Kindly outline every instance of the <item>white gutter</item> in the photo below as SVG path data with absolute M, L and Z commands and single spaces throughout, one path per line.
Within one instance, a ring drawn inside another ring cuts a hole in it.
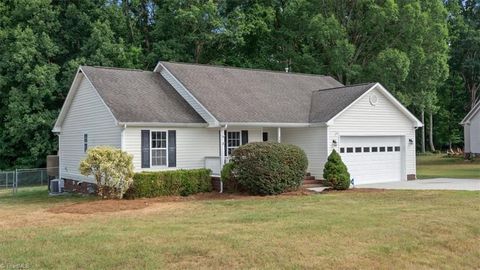
M 157 127 L 208 127 L 208 123 L 185 123 L 165 122 L 118 122 L 119 125 L 124 125 L 128 124 L 128 126 L 137 127 L 152 127 L 150 126 Z
M 220 125 L 242 126 L 259 127 L 290 127 L 294 128 L 305 127 L 309 127 L 312 125 L 309 123 L 285 123 L 265 122 L 220 122 Z

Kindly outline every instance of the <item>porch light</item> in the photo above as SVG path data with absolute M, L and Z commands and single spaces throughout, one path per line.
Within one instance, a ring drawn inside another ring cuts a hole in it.
M 413 144 L 413 139 L 409 139 L 409 144 Z
M 335 148 L 337 145 L 337 141 L 335 140 L 333 140 L 332 143 Z

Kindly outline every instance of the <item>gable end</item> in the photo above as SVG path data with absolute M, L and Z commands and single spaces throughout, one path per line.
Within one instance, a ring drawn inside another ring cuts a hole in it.
M 109 113 L 115 125 L 119 125 L 117 120 L 98 92 L 93 84 L 82 70 L 82 67 L 80 66 L 77 71 L 76 75 L 73 81 L 66 98 L 61 110 L 53 128 L 52 132 L 57 133 L 61 132 L 61 128 L 68 113 L 82 81 L 86 80 L 93 90 L 96 96 L 101 102 L 105 107 Z

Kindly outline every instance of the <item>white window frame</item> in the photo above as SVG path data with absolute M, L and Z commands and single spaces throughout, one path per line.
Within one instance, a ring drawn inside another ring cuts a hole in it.
M 231 156 L 231 152 L 235 151 L 234 150 L 242 145 L 242 132 L 239 130 L 232 130 L 228 131 L 227 129 L 226 143 L 227 147 L 227 157 Z M 229 141 L 228 134 L 230 133 L 234 133 L 234 132 L 239 134 L 239 145 L 235 147 L 230 147 L 229 145 Z M 229 154 L 229 151 L 231 149 L 233 150 L 231 150 Z
M 83 152 L 86 153 L 88 149 L 88 146 L 89 142 L 88 144 L 89 139 L 88 137 L 88 133 L 83 133 L 82 139 L 83 143 Z
M 150 130 L 150 135 L 149 146 L 150 152 L 149 150 L 150 158 L 150 167 L 153 168 L 163 168 L 168 167 L 168 131 L 166 130 Z M 165 148 L 154 148 L 152 147 L 153 133 L 155 132 L 164 132 L 166 137 L 166 143 Z M 165 150 L 166 154 L 165 159 L 165 165 L 153 165 L 153 150 Z

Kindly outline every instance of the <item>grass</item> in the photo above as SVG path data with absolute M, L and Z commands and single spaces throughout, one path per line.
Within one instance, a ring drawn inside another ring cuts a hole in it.
M 403 191 L 343 192 L 304 196 L 249 197 L 244 199 L 150 203 L 145 209 L 83 215 L 77 214 L 56 214 L 49 212 L 48 208 L 77 203 L 93 204 L 88 197 L 47 197 L 44 192 L 33 189 L 14 199 L 8 194 L 0 195 L 0 225 L 3 229 L 0 235 L 0 266 L 22 265 L 34 269 L 58 268 L 63 269 L 163 269 L 167 268 L 230 269 L 260 268 L 265 269 L 364 269 L 416 269 L 420 268 L 447 269 L 478 269 L 480 265 L 480 250 L 478 246 L 480 238 L 480 193 L 463 191 Z
M 433 155 L 421 155 L 417 156 L 417 176 L 419 179 L 432 178 L 459 178 L 480 179 L 480 159 L 476 159 L 475 161 L 466 161 L 460 157 L 446 157 L 442 155 L 437 154 Z

